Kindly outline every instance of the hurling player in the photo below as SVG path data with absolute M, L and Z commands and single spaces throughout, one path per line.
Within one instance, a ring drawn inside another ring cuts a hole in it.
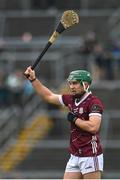
M 92 82 L 91 76 L 89 72 L 84 70 L 80 70 L 72 71 L 69 75 L 68 79 L 67 79 L 70 90 L 70 93 L 61 95 L 53 92 L 45 86 L 37 79 L 35 75 L 35 71 L 28 67 L 24 73 L 29 75 L 29 80 L 31 81 L 32 85 L 38 94 L 45 100 L 50 103 L 67 106 L 69 111 L 66 119 L 70 122 L 71 129 L 70 130 L 70 147 L 69 145 L 70 158 L 66 166 L 64 175 L 64 179 L 101 179 L 101 173 L 103 170 L 103 152 L 100 140 L 99 133 L 100 128 L 101 124 L 103 109 L 103 105 L 100 99 L 93 95 L 89 88 Z

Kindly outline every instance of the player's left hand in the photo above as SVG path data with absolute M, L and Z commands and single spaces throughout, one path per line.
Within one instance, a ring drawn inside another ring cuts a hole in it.
M 69 112 L 67 116 L 67 120 L 72 123 L 76 123 L 74 122 L 76 121 L 78 117 L 72 112 Z

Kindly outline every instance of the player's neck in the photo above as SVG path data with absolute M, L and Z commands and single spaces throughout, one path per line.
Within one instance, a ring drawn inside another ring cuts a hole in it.
M 75 94 L 74 97 L 76 99 L 80 99 L 87 93 L 85 92 L 81 93 L 83 94 Z

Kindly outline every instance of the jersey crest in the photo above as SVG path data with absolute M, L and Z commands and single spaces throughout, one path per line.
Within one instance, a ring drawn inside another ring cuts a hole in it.
M 83 107 L 80 107 L 79 112 L 81 114 L 83 114 L 84 110 L 83 112 Z

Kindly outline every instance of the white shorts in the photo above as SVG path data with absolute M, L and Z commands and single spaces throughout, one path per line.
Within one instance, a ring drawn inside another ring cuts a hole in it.
M 84 174 L 97 171 L 103 171 L 103 154 L 101 154 L 101 155 L 93 157 L 79 157 L 72 155 L 71 156 L 66 166 L 65 172 L 79 172 L 83 174 Z

